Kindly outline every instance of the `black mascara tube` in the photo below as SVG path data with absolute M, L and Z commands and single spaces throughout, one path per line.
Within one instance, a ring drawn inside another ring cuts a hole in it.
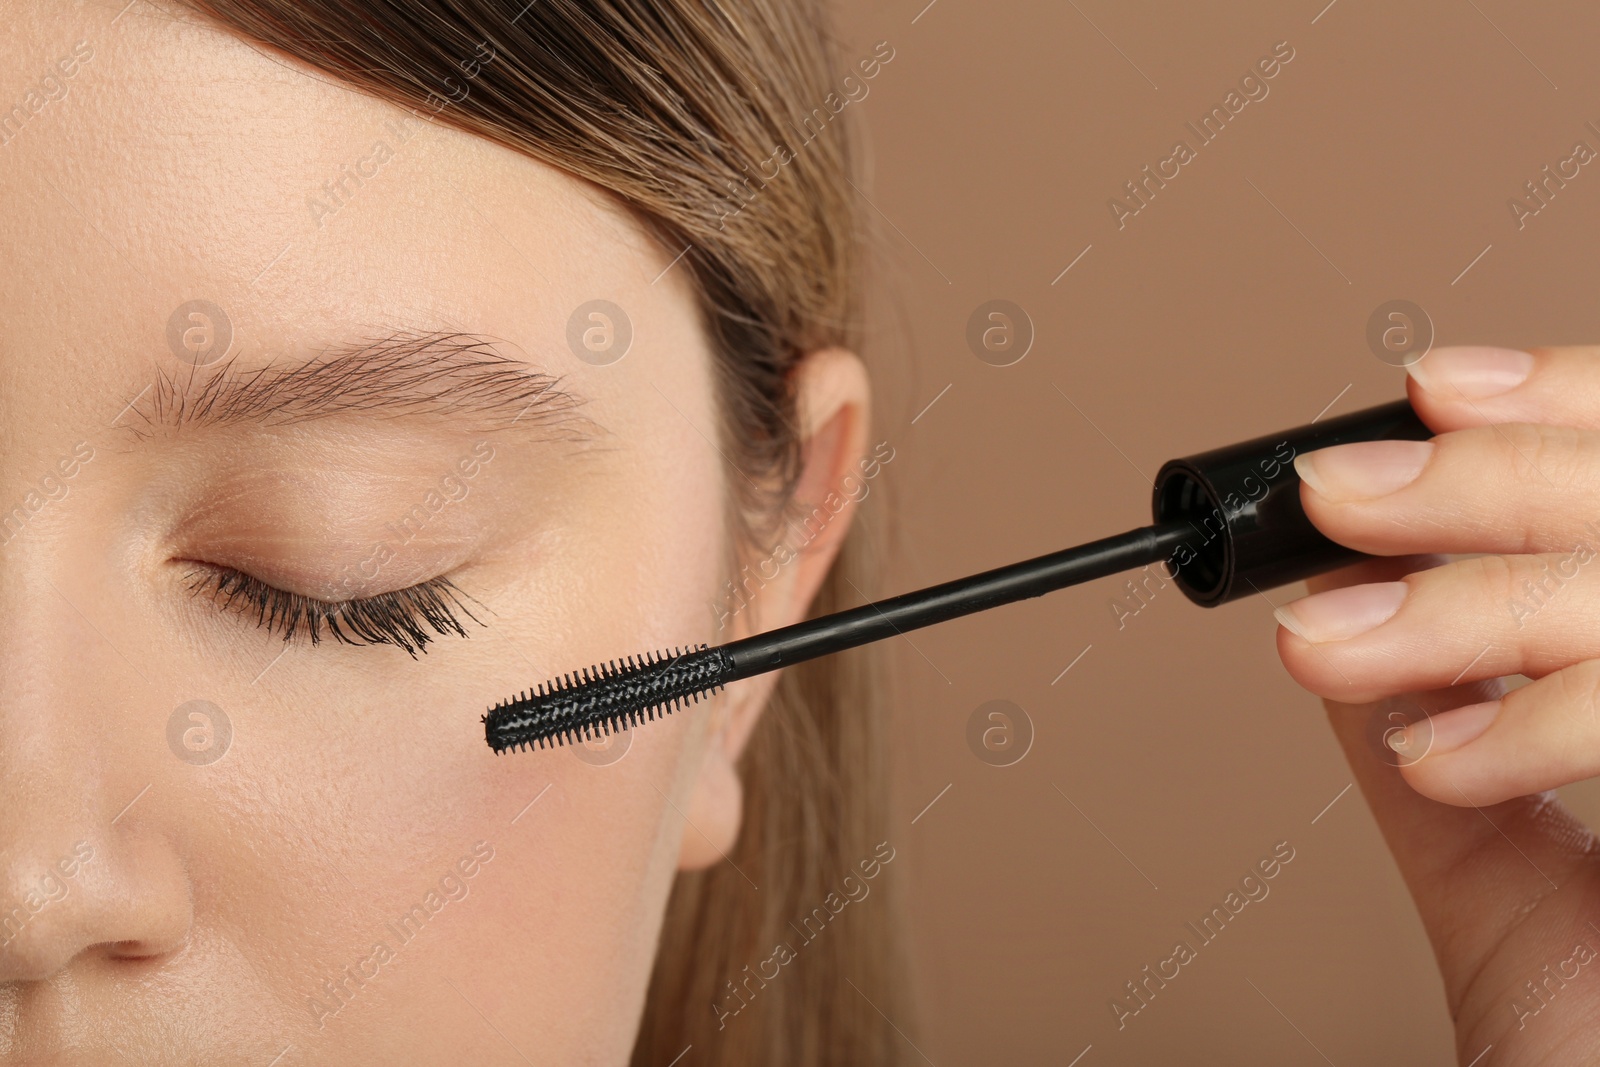
M 1152 486 L 1153 525 L 714 647 L 696 646 L 616 660 L 553 680 L 492 707 L 484 718 L 487 742 L 496 752 L 577 741 L 648 721 L 709 694 L 733 681 L 1162 560 L 1189 600 L 1208 608 L 1340 567 L 1365 557 L 1322 536 L 1304 513 L 1294 460 L 1297 455 L 1340 444 L 1381 439 L 1427 440 L 1432 433 L 1402 400 L 1170 461 L 1162 466 Z

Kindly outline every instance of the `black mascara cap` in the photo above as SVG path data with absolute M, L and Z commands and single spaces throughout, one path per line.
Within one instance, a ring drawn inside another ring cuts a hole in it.
M 1167 462 L 1155 477 L 1152 506 L 1155 523 L 1184 520 L 1196 531 L 1194 537 L 1175 550 L 1168 563 L 1180 588 L 1195 603 L 1207 607 L 1303 579 L 1369 557 L 1329 540 L 1311 524 L 1300 503 L 1300 479 L 1292 464 L 1297 455 L 1344 443 L 1382 439 L 1429 440 L 1433 435 L 1403 400 Z

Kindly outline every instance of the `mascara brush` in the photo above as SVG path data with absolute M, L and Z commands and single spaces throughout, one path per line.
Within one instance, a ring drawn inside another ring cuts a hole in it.
M 579 742 L 650 721 L 711 694 L 734 681 L 1163 560 L 1188 598 L 1206 608 L 1352 563 L 1366 557 L 1326 538 L 1313 526 L 1301 508 L 1295 455 L 1348 442 L 1385 439 L 1426 440 L 1433 435 L 1402 400 L 1165 463 L 1155 478 L 1152 499 L 1153 525 L 717 646 L 698 645 L 615 660 L 552 680 L 492 707 L 484 717 L 487 742 L 496 752 Z

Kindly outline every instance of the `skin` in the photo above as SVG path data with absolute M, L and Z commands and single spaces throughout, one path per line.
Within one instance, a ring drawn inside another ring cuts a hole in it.
M 735 763 L 776 678 L 755 678 L 633 734 L 622 759 L 598 767 L 567 748 L 494 756 L 479 721 L 488 705 L 555 675 L 617 656 L 735 636 L 801 619 L 848 528 L 848 509 L 720 632 L 712 610 L 729 570 L 728 473 L 717 451 L 711 361 L 685 270 L 599 190 L 445 125 L 423 125 L 334 213 L 315 220 L 306 202 L 405 114 L 171 11 L 39 2 L 9 4 L 0 55 L 7 97 L 85 40 L 94 52 L 0 154 L 0 306 L 0 503 L 22 502 L 80 441 L 93 452 L 0 551 L 0 907 L 51 897 L 0 945 L 0 1064 L 626 1063 L 675 871 L 721 862 L 738 835 L 741 788 Z M 302 363 L 376 329 L 470 332 L 583 396 L 584 440 L 434 418 L 329 417 L 290 425 L 209 426 L 138 435 L 158 376 L 188 380 L 165 334 L 173 308 L 199 297 L 226 309 L 240 368 Z M 439 636 L 415 659 L 391 645 L 290 644 L 185 584 L 197 563 L 231 567 L 309 597 L 338 595 L 337 575 L 484 440 L 494 449 L 465 492 L 358 592 L 369 596 L 445 573 L 482 608 L 467 637 Z M 867 381 L 856 357 L 830 349 L 808 355 L 796 372 L 806 465 L 797 496 L 809 508 L 840 483 L 866 449 Z M 568 315 L 597 296 L 627 309 L 635 341 L 622 361 L 595 367 L 567 348 Z M 188 762 L 169 744 L 169 721 L 195 698 L 223 710 L 233 738 L 215 763 Z M 429 915 L 404 942 L 389 926 L 419 902 Z M 362 972 L 339 1004 L 322 983 Z
M 1565 347 L 1497 357 L 1475 350 L 1436 350 L 1410 369 L 1410 402 L 1436 436 L 1431 445 L 1386 442 L 1345 445 L 1301 457 L 1302 501 L 1317 527 L 1340 542 L 1387 558 L 1312 582 L 1312 595 L 1287 606 L 1278 635 L 1279 655 L 1297 682 L 1324 698 L 1330 720 L 1415 900 L 1442 972 L 1461 1062 L 1501 1066 L 1593 1063 L 1600 1048 L 1600 983 L 1586 979 L 1600 949 L 1600 842 L 1547 791 L 1600 773 L 1595 694 L 1600 675 L 1600 570 L 1591 565 L 1600 540 L 1590 524 L 1600 497 L 1600 347 Z M 1349 474 L 1388 478 L 1356 493 Z M 1506 371 L 1488 372 L 1494 362 L 1527 370 L 1520 385 Z M 1533 680 L 1509 691 L 1503 678 L 1518 673 Z M 1451 562 L 1442 553 L 1482 554 Z

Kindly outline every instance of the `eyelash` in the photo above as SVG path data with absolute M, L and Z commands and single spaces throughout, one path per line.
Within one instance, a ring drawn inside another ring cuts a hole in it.
M 457 610 L 479 625 L 485 625 L 461 602 L 466 596 L 447 578 L 439 577 L 396 591 L 334 603 L 282 590 L 243 572 L 210 563 L 188 574 L 190 592 L 197 596 L 209 593 L 222 609 L 255 616 L 256 624 L 270 632 L 281 630 L 286 644 L 304 631 L 314 647 L 320 642 L 324 626 L 332 640 L 349 645 L 392 644 L 406 651 L 414 659 L 434 637 L 429 633 L 469 636 L 456 615 Z

